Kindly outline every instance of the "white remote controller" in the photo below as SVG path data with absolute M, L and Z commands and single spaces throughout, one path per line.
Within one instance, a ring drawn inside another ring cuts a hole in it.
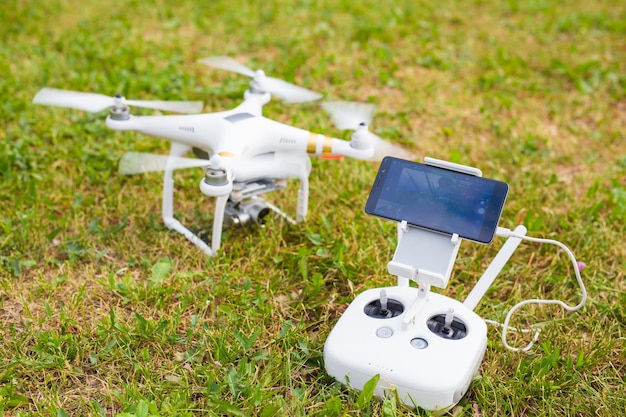
M 418 407 L 430 410 L 445 410 L 456 404 L 466 392 L 481 363 L 487 345 L 487 327 L 483 319 L 463 304 L 453 299 L 431 292 L 424 298 L 418 298 L 419 288 L 405 286 L 395 286 L 368 290 L 359 295 L 342 315 L 326 340 L 324 348 L 324 360 L 327 373 L 344 384 L 362 391 L 366 382 L 379 373 L 380 377 L 374 394 L 382 398 L 389 392 L 396 391 L 400 399 L 410 407 Z

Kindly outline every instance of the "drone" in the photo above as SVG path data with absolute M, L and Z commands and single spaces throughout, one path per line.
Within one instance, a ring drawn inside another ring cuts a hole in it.
M 412 155 L 401 147 L 384 140 L 368 130 L 376 105 L 359 102 L 322 102 L 321 106 L 328 112 L 337 128 L 353 131 L 350 140 L 334 138 L 278 122 L 263 116 L 263 107 L 275 96 L 288 103 L 301 103 L 319 100 L 322 95 L 291 83 L 267 76 L 263 70 L 253 70 L 229 57 L 220 56 L 198 60 L 202 64 L 244 75 L 251 78 L 242 103 L 230 110 L 202 114 L 203 103 L 195 101 L 160 101 L 128 100 L 119 93 L 113 97 L 100 94 L 47 88 L 40 89 L 32 103 L 72 108 L 95 113 L 109 109 L 105 123 L 112 130 L 139 132 L 146 135 L 163 138 L 171 142 L 170 155 L 130 152 L 121 157 L 119 167 L 121 174 L 134 174 L 164 170 L 162 202 L 162 218 L 166 227 L 179 233 L 210 257 L 220 249 L 223 225 L 265 224 L 267 216 L 272 212 L 294 224 L 302 221 L 307 217 L 309 192 L 309 177 L 312 156 L 329 157 L 347 157 L 363 160 L 380 160 L 385 155 L 393 154 L 405 158 Z M 174 218 L 174 190 L 173 171 L 178 168 L 204 167 L 204 176 L 199 183 L 202 194 L 216 198 L 211 241 L 211 246 Z M 289 178 L 296 178 L 299 182 L 295 220 L 260 196 L 273 191 L 285 189 Z M 137 116 L 130 113 L 131 106 L 171 112 L 190 114 Z M 191 150 L 197 158 L 183 157 Z

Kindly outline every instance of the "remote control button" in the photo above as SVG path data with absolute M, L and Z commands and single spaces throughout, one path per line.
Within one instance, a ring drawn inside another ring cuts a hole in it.
M 417 349 L 424 349 L 428 346 L 428 342 L 425 339 L 421 338 L 415 338 L 410 341 L 411 346 L 412 346 Z
M 393 331 L 391 328 L 387 327 L 382 327 L 376 330 L 376 335 L 381 338 L 388 338 L 392 336 L 393 335 Z

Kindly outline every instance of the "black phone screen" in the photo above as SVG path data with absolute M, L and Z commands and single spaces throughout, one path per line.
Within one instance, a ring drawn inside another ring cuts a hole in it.
M 481 243 L 490 243 L 493 239 L 508 191 L 508 185 L 503 182 L 387 156 L 382 162 L 364 210 L 368 214 L 396 221 L 405 221 L 409 224 L 431 230 L 452 235 L 456 233 L 463 238 Z

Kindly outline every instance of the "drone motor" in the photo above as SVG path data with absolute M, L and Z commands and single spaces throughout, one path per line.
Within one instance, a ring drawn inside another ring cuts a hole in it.
M 116 94 L 114 97 L 114 105 L 110 109 L 110 115 L 111 119 L 119 121 L 129 120 L 130 116 L 130 112 L 129 108 L 125 103 L 124 97 L 120 94 Z
M 205 177 L 200 182 L 200 190 L 206 195 L 214 197 L 226 196 L 229 195 L 233 188 L 233 184 L 229 177 L 228 173 L 225 169 L 208 167 L 205 171 Z

